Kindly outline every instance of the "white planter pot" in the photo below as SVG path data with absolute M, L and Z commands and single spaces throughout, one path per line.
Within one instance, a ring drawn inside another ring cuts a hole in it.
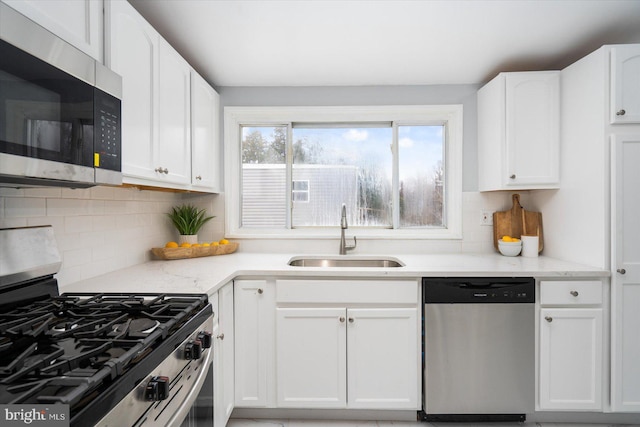
M 179 235 L 178 244 L 186 243 L 195 244 L 193 243 L 198 243 L 198 236 L 197 234 L 195 235 Z

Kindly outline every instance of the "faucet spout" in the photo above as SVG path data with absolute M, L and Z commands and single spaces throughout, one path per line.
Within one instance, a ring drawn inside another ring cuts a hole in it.
M 350 250 L 355 249 L 357 244 L 356 238 L 354 235 L 354 245 L 346 245 L 345 231 L 348 227 L 346 213 L 346 206 L 347 205 L 343 204 L 341 210 L 341 231 L 340 246 L 339 255 L 346 255 L 347 251 Z

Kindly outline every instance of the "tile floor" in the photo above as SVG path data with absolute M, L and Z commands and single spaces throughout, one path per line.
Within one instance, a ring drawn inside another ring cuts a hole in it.
M 457 423 L 435 423 L 388 421 L 327 421 L 305 420 L 267 420 L 245 419 L 232 419 L 228 422 L 227 427 L 586 427 L 624 427 L 620 424 L 588 424 L 566 423 Z

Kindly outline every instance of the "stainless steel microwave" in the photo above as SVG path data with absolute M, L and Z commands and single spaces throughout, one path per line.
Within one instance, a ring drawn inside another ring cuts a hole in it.
M 121 163 L 121 104 L 122 82 L 120 77 L 95 60 L 36 24 L 4 4 L 0 3 L 0 186 L 57 186 L 84 188 L 100 184 L 117 185 L 122 184 Z

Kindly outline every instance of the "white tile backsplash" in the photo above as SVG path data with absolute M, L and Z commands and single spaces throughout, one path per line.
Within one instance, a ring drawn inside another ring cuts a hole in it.
M 57 279 L 63 284 L 74 282 L 147 261 L 151 257 L 150 248 L 163 245 L 169 240 L 174 240 L 178 237 L 165 216 L 172 206 L 183 202 L 184 194 L 141 190 L 130 188 L 108 187 L 94 187 L 89 189 L 34 188 L 22 189 L 0 188 L 0 228 L 42 225 L 52 225 L 63 262 Z M 210 209 L 214 196 L 200 196 L 199 203 Z
M 115 187 L 94 187 L 90 189 L 77 190 L 54 188 L 42 188 L 22 189 L 0 188 L 0 228 L 39 225 L 52 225 L 64 261 L 58 279 L 63 285 L 148 261 L 151 257 L 150 248 L 163 245 L 170 240 L 177 240 L 178 234 L 166 216 L 172 206 L 187 203 L 206 209 L 207 213 L 216 217 L 206 223 L 199 234 L 200 241 L 214 241 L 224 237 L 224 194 L 214 195 L 143 190 Z M 511 193 L 505 192 L 479 193 L 466 191 L 463 195 L 463 240 L 363 240 L 358 242 L 358 253 L 380 253 L 392 255 L 396 253 L 429 253 L 490 252 L 494 250 L 492 244 L 493 227 L 480 225 L 480 213 L 483 209 L 491 212 L 511 208 Z M 307 253 L 337 253 L 338 234 L 335 240 L 241 240 L 241 250 L 248 251 Z

